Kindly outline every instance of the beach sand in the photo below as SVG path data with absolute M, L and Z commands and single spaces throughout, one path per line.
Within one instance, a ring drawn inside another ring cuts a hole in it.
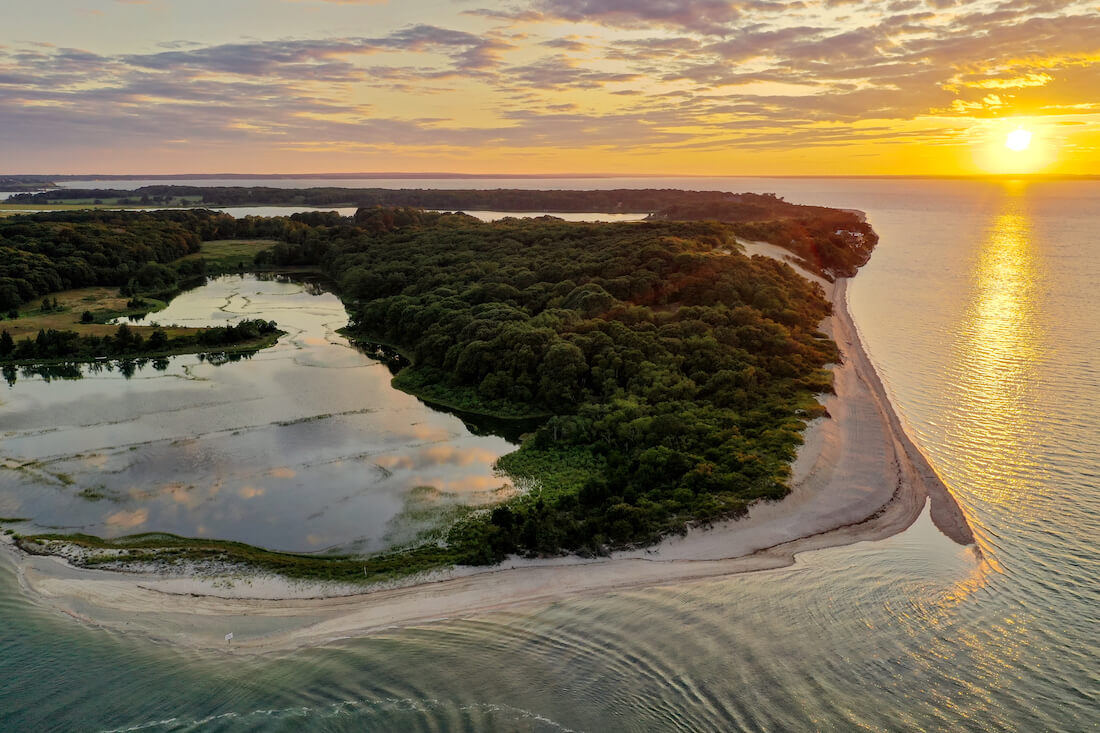
M 271 576 L 177 577 L 92 570 L 73 567 L 60 558 L 25 555 L 7 541 L 3 553 L 15 565 L 21 588 L 29 598 L 91 626 L 139 634 L 186 647 L 221 649 L 237 654 L 278 652 L 399 627 L 541 605 L 572 596 L 602 594 L 618 589 L 673 584 L 792 565 L 796 553 L 888 537 L 910 527 L 929 502 L 932 521 L 945 535 L 962 545 L 975 541 L 963 513 L 926 459 L 906 434 L 861 343 L 846 304 L 847 280 L 832 283 L 807 275 L 824 286 L 835 313 L 821 325 L 841 347 L 842 363 L 834 367 L 835 394 L 823 399 L 830 417 L 817 419 L 807 429 L 793 471 L 791 494 L 782 501 L 755 505 L 746 518 L 690 531 L 686 536 L 669 538 L 650 549 L 618 553 L 609 558 L 514 559 L 492 568 L 460 568 L 412 579 L 401 586 L 375 589 L 296 582 Z M 786 259 L 786 252 L 771 245 L 743 243 L 747 253 Z

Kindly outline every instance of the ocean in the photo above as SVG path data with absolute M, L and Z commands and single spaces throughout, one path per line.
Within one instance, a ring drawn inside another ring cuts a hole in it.
M 774 192 L 792 201 L 864 210 L 882 239 L 873 258 L 849 286 L 850 310 L 903 422 L 964 508 L 978 537 L 983 559 L 941 536 L 926 516 L 894 538 L 804 554 L 788 569 L 561 601 L 539 608 L 436 623 L 259 659 L 190 651 L 96 628 L 29 603 L 9 562 L 0 560 L 0 730 L 322 731 L 731 731 L 843 730 L 1084 731 L 1100 729 L 1100 429 L 1090 410 L 1100 396 L 1100 310 L 1094 297 L 1100 281 L 1100 182 L 825 179 L 651 179 L 515 180 L 501 185 L 534 188 L 666 187 Z M 497 187 L 481 181 L 445 182 L 450 187 Z M 432 187 L 441 181 L 400 181 L 404 187 Z

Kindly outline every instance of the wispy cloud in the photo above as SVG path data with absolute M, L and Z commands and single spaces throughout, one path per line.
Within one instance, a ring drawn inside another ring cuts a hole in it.
M 796 0 L 527 0 L 483 10 L 466 2 L 442 4 L 430 21 L 359 33 L 214 42 L 153 38 L 142 52 L 108 53 L 90 35 L 83 47 L 53 46 L 50 38 L 0 45 L 0 143 L 6 150 L 64 146 L 159 145 L 184 139 L 208 146 L 253 146 L 257 151 L 370 150 L 461 156 L 463 151 L 590 148 L 608 151 L 794 150 L 813 146 L 895 144 L 912 136 L 943 145 L 964 135 L 966 122 L 1018 114 L 1096 121 L 1095 89 L 1100 89 L 1100 11 L 1094 3 L 1074 0 L 893 0 Z M 285 7 L 325 6 L 355 19 L 393 7 L 352 0 L 296 0 Z

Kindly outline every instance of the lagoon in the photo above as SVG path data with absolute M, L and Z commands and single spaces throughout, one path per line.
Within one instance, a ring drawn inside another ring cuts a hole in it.
M 108 536 L 152 531 L 241 541 L 273 549 L 303 552 L 329 550 L 375 551 L 409 542 L 441 516 L 465 506 L 493 501 L 512 489 L 508 478 L 495 474 L 493 462 L 514 446 L 497 435 L 475 435 L 460 417 L 438 411 L 391 387 L 388 365 L 361 352 L 335 331 L 348 322 L 342 303 L 320 283 L 249 275 L 219 277 L 176 298 L 167 309 L 146 318 L 161 325 L 216 326 L 247 318 L 274 319 L 287 334 L 273 347 L 244 360 L 228 361 L 196 355 L 133 364 L 84 366 L 81 380 L 49 379 L 26 373 L 0 393 L 0 461 L 0 516 L 33 518 L 36 526 Z

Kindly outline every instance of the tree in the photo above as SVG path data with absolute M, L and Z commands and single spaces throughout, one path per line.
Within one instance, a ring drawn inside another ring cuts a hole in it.
M 168 339 L 166 333 L 161 329 L 156 329 L 151 334 L 147 343 L 150 350 L 159 351 L 167 347 L 168 343 Z
M 0 336 L 0 357 L 8 357 L 14 350 L 15 346 L 13 338 L 7 330 L 4 330 Z
M 82 312 L 81 321 L 83 323 L 90 323 L 94 322 L 94 316 L 91 311 L 86 311 Z
M 583 353 L 578 347 L 568 342 L 558 341 L 548 349 L 540 370 L 541 374 L 540 389 L 543 399 L 549 404 L 564 403 L 569 404 L 577 401 L 581 391 L 582 383 L 588 369 Z
M 116 342 L 121 350 L 129 348 L 135 339 L 134 334 L 127 324 L 121 324 L 118 328 L 115 335 Z

